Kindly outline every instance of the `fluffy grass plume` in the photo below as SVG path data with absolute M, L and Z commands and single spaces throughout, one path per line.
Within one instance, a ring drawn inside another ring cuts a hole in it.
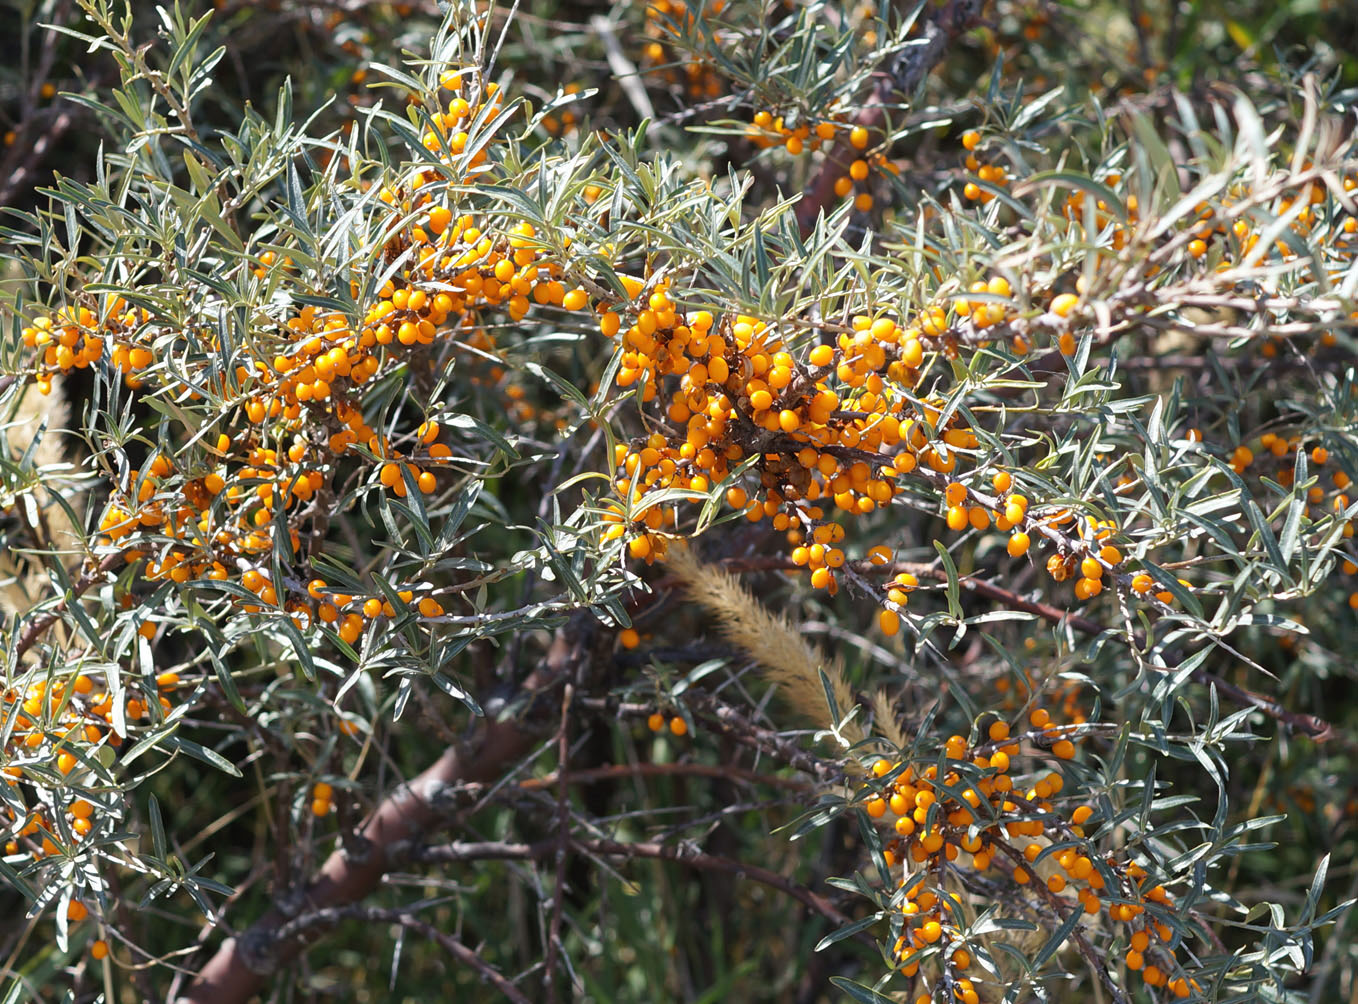
M 690 597 L 715 617 L 725 639 L 757 661 L 765 678 L 780 687 L 782 699 L 802 718 L 826 727 L 831 725 L 820 672 L 824 669 L 841 716 L 854 707 L 856 699 L 837 661 L 829 660 L 820 649 L 808 643 L 785 619 L 770 612 L 731 575 L 699 560 L 690 547 L 674 542 L 667 551 L 666 566 L 683 584 Z M 841 730 L 845 739 L 854 744 L 864 738 L 862 726 L 854 719 Z

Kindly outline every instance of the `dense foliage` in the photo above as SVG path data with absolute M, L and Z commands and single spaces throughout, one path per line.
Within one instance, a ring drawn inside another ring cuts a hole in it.
M 662 0 L 628 6 L 219 2 L 215 7 L 15 2 L 6 99 L 0 481 L 5 582 L 0 727 L 7 927 L 0 935 L 9 1000 L 408 1000 L 1307 1001 L 1354 994 L 1358 712 L 1354 700 L 1358 501 L 1358 164 L 1350 90 L 1358 60 L 1332 42 L 1355 27 L 1340 5 L 993 0 L 867 4 Z

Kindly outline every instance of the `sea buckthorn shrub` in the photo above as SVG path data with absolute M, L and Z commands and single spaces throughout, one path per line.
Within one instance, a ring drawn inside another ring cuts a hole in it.
M 83 1 L 30 28 L 65 96 L 87 129 L 65 145 L 29 97 L 12 114 L 22 169 L 5 222 L 0 474 L 5 581 L 0 744 L 4 893 L 24 929 L 0 945 L 19 995 L 230 1002 L 338 992 L 557 1000 L 1264 1001 L 1349 995 L 1358 966 L 1344 862 L 1355 852 L 1353 644 L 1358 635 L 1357 160 L 1345 60 L 1293 22 L 1265 57 L 1260 24 L 1230 4 L 1224 32 L 1184 13 L 1011 0 L 849 5 L 661 0 L 591 13 L 551 6 L 220 4 L 201 14 Z M 276 37 L 248 89 L 249 39 L 298 22 L 298 49 Z M 1191 77 L 1202 52 L 1218 54 L 1210 83 Z M 307 38 L 327 36 L 312 74 Z

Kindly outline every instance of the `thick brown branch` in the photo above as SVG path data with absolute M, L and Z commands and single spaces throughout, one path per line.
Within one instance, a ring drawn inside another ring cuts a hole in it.
M 182 1004 L 243 1004 L 263 988 L 267 977 L 305 948 L 310 939 L 305 934 L 282 940 L 278 933 L 300 909 L 317 910 L 353 904 L 370 894 L 396 862 L 397 853 L 443 819 L 446 790 L 464 781 L 485 782 L 496 779 L 508 765 L 532 748 L 533 734 L 515 721 L 487 721 L 478 740 L 466 750 L 448 748 L 432 766 L 385 798 L 359 830 L 365 852 L 360 858 L 341 849 L 333 852 L 301 894 L 299 910 L 271 909 L 240 936 L 226 940 L 179 999 Z M 581 657 L 582 647 L 567 640 L 573 632 L 563 628 L 547 657 L 546 665 L 529 676 L 522 687 L 529 693 L 549 687 L 559 681 L 572 661 Z

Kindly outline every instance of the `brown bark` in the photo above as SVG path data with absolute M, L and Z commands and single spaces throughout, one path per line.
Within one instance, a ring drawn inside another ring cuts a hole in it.
M 464 749 L 449 747 L 429 768 L 388 796 L 365 821 L 359 831 L 365 852 L 358 857 L 341 848 L 331 854 L 288 911 L 276 905 L 237 937 L 227 939 L 176 1000 L 181 1004 L 243 1004 L 264 988 L 271 975 L 298 955 L 320 932 L 310 931 L 293 938 L 279 938 L 279 930 L 298 913 L 354 904 L 372 893 L 397 861 L 395 852 L 442 821 L 447 810 L 439 805 L 441 791 L 463 782 L 487 782 L 498 778 L 510 764 L 530 752 L 535 734 L 514 720 L 486 722 L 477 739 Z M 568 642 L 564 629 L 550 652 L 545 665 L 531 674 L 522 687 L 529 693 L 557 684 L 581 651 Z

